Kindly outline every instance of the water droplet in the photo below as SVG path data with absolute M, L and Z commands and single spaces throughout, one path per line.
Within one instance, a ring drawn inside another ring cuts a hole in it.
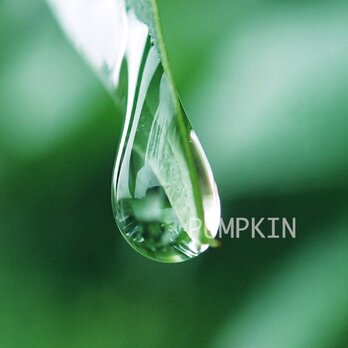
M 112 203 L 115 219 L 121 232 L 130 245 L 141 254 L 156 261 L 167 262 L 178 262 L 193 258 L 207 249 L 216 235 L 220 220 L 220 204 L 216 186 L 210 166 L 196 135 L 192 128 L 168 74 L 168 69 L 164 69 L 159 53 L 153 42 L 148 26 L 138 18 L 134 10 L 126 7 L 123 0 L 93 2 L 93 8 L 80 0 L 74 0 L 78 20 L 73 20 L 71 2 L 51 0 L 60 20 L 68 34 L 106 83 L 108 88 L 123 104 L 125 115 L 124 127 L 116 159 L 112 184 Z M 93 21 L 93 35 L 87 35 L 86 28 L 81 23 L 90 23 Z
M 143 255 L 155 260 L 166 262 L 177 262 L 195 257 L 208 248 L 208 238 L 215 236 L 219 224 L 220 208 L 216 187 L 208 161 L 179 101 L 171 89 L 168 77 L 161 63 L 158 52 L 152 42 L 146 26 L 140 22 L 133 13 L 129 13 L 129 37 L 125 67 L 128 71 L 128 94 L 125 124 L 116 162 L 112 187 L 112 199 L 115 218 L 121 232 L 133 248 Z

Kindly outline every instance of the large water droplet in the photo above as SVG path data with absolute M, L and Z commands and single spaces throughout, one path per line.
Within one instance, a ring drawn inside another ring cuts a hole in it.
M 153 42 L 148 26 L 138 18 L 133 8 L 127 8 L 123 0 L 104 1 L 60 0 L 52 0 L 60 21 L 70 37 L 105 81 L 108 88 L 123 104 L 125 116 L 124 126 L 115 164 L 112 186 L 112 202 L 115 219 L 121 232 L 130 245 L 141 254 L 154 260 L 165 262 L 179 262 L 195 257 L 208 248 L 216 234 L 220 220 L 220 205 L 216 185 L 208 162 L 196 135 L 193 131 L 168 74 L 168 70 L 164 69 L 159 53 Z M 93 36 L 86 34 L 92 22 Z
M 192 129 L 181 105 L 172 90 L 156 49 L 145 25 L 140 24 L 134 13 L 128 13 L 129 39 L 126 54 L 128 73 L 128 98 L 125 125 L 115 167 L 112 189 L 113 208 L 116 221 L 125 238 L 138 252 L 152 259 L 167 262 L 181 261 L 197 256 L 208 247 L 208 238 L 214 236 L 217 231 L 220 216 L 219 201 L 214 180 L 207 160 L 196 136 Z

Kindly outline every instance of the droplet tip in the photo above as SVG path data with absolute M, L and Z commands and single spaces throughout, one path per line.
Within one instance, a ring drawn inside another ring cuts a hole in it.
M 213 239 L 212 238 L 208 240 L 208 245 L 209 243 L 210 247 L 217 248 L 221 246 L 221 242 L 219 240 Z

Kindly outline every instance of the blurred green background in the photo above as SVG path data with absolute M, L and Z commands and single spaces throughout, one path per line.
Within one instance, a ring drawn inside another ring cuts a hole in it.
M 247 235 L 239 239 L 223 238 L 222 246 L 186 263 L 171 265 L 157 264 L 138 255 L 123 240 L 115 225 L 110 206 L 110 181 L 122 117 L 97 79 L 66 40 L 44 2 L 1 0 L 0 8 L 0 347 L 135 347 L 342 348 L 348 347 L 348 195 L 348 1 L 323 1 L 221 0 L 206 2 L 199 0 L 158 0 L 172 69 L 181 97 L 213 168 L 220 192 L 224 217 L 297 217 L 297 239 L 253 240 Z

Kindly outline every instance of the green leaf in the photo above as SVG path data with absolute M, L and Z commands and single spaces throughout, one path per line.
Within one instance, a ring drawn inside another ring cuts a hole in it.
M 189 217 L 199 218 L 202 223 L 202 227 L 196 242 L 214 244 L 216 243 L 205 235 L 205 223 L 201 190 L 197 171 L 190 141 L 191 128 L 178 97 L 171 73 L 169 65 L 160 23 L 157 6 L 155 0 L 146 0 L 136 1 L 130 0 L 126 1 L 127 11 L 133 8 L 138 19 L 146 24 L 159 56 L 166 80 L 164 89 L 169 106 L 175 118 L 177 137 L 181 141 L 173 143 L 165 139 L 167 146 L 162 149 L 171 155 L 161 156 L 151 162 L 154 171 L 158 177 L 183 226 L 188 230 L 189 224 Z M 83 1 L 50 0 L 54 11 L 67 34 L 81 53 L 102 78 L 113 96 L 117 95 L 119 100 L 128 100 L 129 96 L 123 94 L 128 89 L 123 85 L 128 73 L 124 66 L 126 49 L 133 27 L 129 25 L 126 30 L 125 22 L 130 23 L 128 12 L 124 11 L 124 0 L 115 1 L 110 9 L 104 4 L 87 3 Z M 145 57 L 138 64 L 140 64 L 137 85 L 134 96 L 137 98 L 142 81 L 140 80 Z M 142 109 L 142 119 L 148 117 L 154 121 L 155 114 Z M 138 137 L 148 138 L 151 127 L 143 127 L 142 132 Z M 140 139 L 144 146 L 137 146 L 137 151 L 145 157 L 146 148 L 144 140 Z M 164 135 L 168 136 L 163 128 Z

